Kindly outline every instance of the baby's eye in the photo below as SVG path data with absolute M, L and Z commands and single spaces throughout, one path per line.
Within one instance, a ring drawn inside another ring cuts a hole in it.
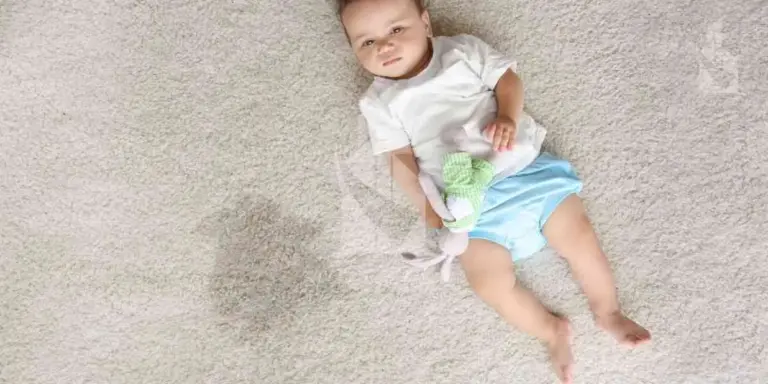
M 367 40 L 362 43 L 363 48 L 364 47 L 366 47 L 371 45 L 375 42 L 372 40 Z
M 396 34 L 402 32 L 403 30 L 403 28 L 401 27 L 395 27 L 392 31 L 392 33 Z

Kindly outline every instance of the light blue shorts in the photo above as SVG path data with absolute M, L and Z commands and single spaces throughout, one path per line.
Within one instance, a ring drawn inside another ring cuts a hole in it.
M 469 234 L 469 238 L 485 239 L 501 245 L 509 250 L 514 260 L 521 260 L 531 256 L 545 247 L 547 242 L 542 233 L 543 226 L 556 207 L 567 197 L 581 192 L 582 184 L 568 161 L 559 159 L 548 153 L 544 152 L 530 165 L 515 175 L 497 181 L 488 188 L 482 208 L 482 212 L 475 227 Z

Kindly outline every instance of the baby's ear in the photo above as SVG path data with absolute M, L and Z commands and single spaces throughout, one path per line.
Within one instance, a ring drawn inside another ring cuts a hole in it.
M 433 33 L 429 13 L 427 9 L 422 10 L 421 18 L 422 20 L 425 25 L 426 31 L 427 29 L 427 34 L 429 37 L 433 37 Z

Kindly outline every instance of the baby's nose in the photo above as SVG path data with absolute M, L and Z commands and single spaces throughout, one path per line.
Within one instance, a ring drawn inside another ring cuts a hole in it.
M 377 50 L 379 53 L 384 52 L 386 52 L 392 49 L 393 47 L 391 40 L 387 39 L 383 40 L 380 40 L 377 44 Z

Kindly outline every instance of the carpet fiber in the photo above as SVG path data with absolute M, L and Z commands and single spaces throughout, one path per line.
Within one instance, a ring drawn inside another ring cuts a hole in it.
M 328 1 L 204 0 L 0 0 L 0 383 L 552 383 L 543 348 L 531 338 L 511 330 L 471 293 L 457 264 L 451 281 L 443 284 L 434 270 L 416 271 L 402 262 L 402 251 L 429 257 L 432 247 L 416 215 L 386 175 L 386 164 L 370 155 L 366 135 L 357 124 L 356 100 L 370 79 L 357 67 Z M 625 311 L 652 331 L 654 344 L 632 351 L 623 350 L 593 325 L 586 303 L 563 261 L 548 249 L 518 266 L 520 280 L 573 321 L 576 383 L 768 383 L 768 262 L 766 257 L 768 224 L 768 4 L 764 0 L 726 1 L 621 0 L 431 1 L 432 17 L 440 34 L 473 33 L 517 59 L 526 90 L 526 109 L 549 129 L 546 150 L 572 161 L 585 183 L 583 197 L 615 271 Z

